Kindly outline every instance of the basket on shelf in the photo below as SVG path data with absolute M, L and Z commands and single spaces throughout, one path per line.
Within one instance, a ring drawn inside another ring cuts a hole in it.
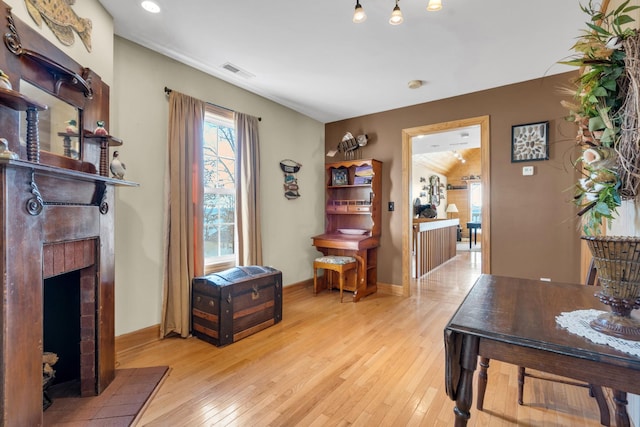
M 632 310 L 640 308 L 640 237 L 614 236 L 583 236 L 582 239 L 586 241 L 593 257 L 601 288 L 597 295 L 601 302 L 611 307 L 612 313 L 605 313 L 591 322 L 591 327 L 603 333 L 626 339 L 640 340 L 640 322 L 630 317 Z

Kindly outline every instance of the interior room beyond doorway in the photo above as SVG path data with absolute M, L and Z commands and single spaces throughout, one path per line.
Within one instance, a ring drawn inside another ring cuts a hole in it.
M 408 284 L 411 276 L 414 256 L 412 239 L 415 222 L 422 231 L 424 219 L 416 218 L 416 209 L 428 205 L 435 210 L 436 219 L 457 219 L 460 225 L 459 238 L 468 244 L 472 232 L 477 249 L 482 251 L 482 273 L 490 273 L 490 219 L 489 132 L 489 116 L 478 117 L 411 128 L 402 130 L 403 174 L 403 210 L 407 214 L 402 216 L 407 233 L 403 233 L 403 290 L 405 295 L 411 294 Z M 476 142 L 474 147 L 470 142 L 474 137 Z M 431 144 L 421 142 L 432 139 Z M 475 249 L 473 243 L 470 249 Z

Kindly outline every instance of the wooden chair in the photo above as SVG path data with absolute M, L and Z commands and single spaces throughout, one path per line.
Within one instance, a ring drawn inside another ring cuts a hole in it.
M 332 285 L 327 284 L 328 271 L 333 271 L 338 274 L 339 278 L 340 302 L 343 302 L 343 290 L 347 274 L 353 270 L 353 273 L 356 277 L 357 282 L 357 258 L 350 256 L 344 256 L 328 255 L 322 257 L 316 258 L 313 265 L 314 271 L 314 295 L 317 295 L 319 285 L 317 273 L 319 269 L 325 270 L 325 284 L 332 287 Z
M 518 404 L 523 406 L 523 390 L 526 377 L 539 379 L 588 388 L 590 396 L 595 398 L 599 408 L 600 414 L 600 423 L 605 426 L 610 426 L 610 413 L 608 405 L 601 386 L 575 381 L 567 380 L 562 378 L 550 377 L 534 374 L 527 372 L 525 367 L 519 365 L 518 370 Z M 586 285 L 595 286 L 597 278 L 597 272 L 592 259 L 586 279 Z

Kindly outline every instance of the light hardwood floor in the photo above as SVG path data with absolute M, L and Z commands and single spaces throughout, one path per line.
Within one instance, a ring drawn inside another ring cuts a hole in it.
M 480 252 L 460 252 L 456 257 L 412 284 L 412 297 L 406 298 L 375 293 L 355 304 L 348 302 L 340 304 L 338 292 L 323 292 L 314 298 L 311 287 L 285 292 L 283 322 L 226 347 L 218 348 L 196 338 L 182 339 L 174 338 L 118 355 L 118 368 L 170 365 L 172 371 L 142 417 L 139 425 L 158 426 L 410 426 L 454 426 L 453 403 L 445 394 L 443 328 L 480 272 Z M 599 426 L 599 413 L 595 402 L 585 389 L 528 378 L 525 388 L 525 407 L 516 402 L 517 378 L 516 366 L 491 361 L 484 412 L 473 409 L 469 426 Z

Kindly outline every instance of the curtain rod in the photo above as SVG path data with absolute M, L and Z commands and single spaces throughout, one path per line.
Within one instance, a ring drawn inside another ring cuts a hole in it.
M 235 110 L 230 109 L 226 107 L 221 106 L 210 102 L 205 102 L 216 107 L 235 113 Z M 173 90 L 165 86 L 164 89 L 165 95 L 167 95 L 168 96 L 172 91 Z M 261 117 L 258 117 L 258 121 L 262 121 Z

